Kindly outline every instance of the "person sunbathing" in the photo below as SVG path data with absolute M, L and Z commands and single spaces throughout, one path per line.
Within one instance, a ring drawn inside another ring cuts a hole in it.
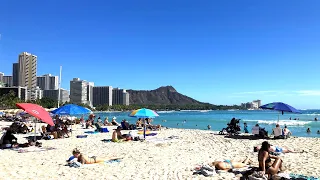
M 212 166 L 210 167 L 215 167 L 215 169 L 222 170 L 227 170 L 225 171 L 231 170 L 235 168 L 242 168 L 249 165 L 249 164 L 253 162 L 247 157 L 243 162 L 240 162 L 232 160 L 219 161 L 215 161 L 208 165 Z
M 112 122 L 111 124 L 108 120 L 108 117 L 106 117 L 104 122 L 104 126 L 112 126 Z
M 125 137 L 121 134 L 121 127 L 119 126 L 118 125 L 117 129 L 115 129 L 112 135 L 112 142 L 119 142 L 123 141 Z
M 121 159 L 116 157 L 110 158 L 99 158 L 96 156 L 85 156 L 85 155 L 81 153 L 79 149 L 75 148 L 72 152 L 72 153 L 75 159 L 76 158 L 78 159 L 76 160 L 82 164 L 88 164 L 101 163 L 106 161 L 119 159 Z
M 280 153 L 300 153 L 289 149 L 286 147 L 282 147 L 270 145 L 269 152 Z M 258 146 L 254 147 L 254 152 L 258 152 L 261 148 L 261 146 Z

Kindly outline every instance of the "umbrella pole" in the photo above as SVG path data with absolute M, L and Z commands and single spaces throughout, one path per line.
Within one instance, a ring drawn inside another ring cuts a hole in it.
M 36 117 L 34 120 L 34 142 L 36 142 Z
M 144 117 L 144 139 L 146 139 L 146 121 Z
M 279 122 L 280 112 L 279 110 L 278 117 L 278 124 Z

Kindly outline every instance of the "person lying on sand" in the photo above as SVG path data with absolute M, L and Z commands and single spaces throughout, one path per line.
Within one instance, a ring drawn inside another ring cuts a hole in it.
M 208 164 L 212 167 L 214 167 L 219 170 L 226 170 L 226 171 L 236 168 L 242 168 L 250 164 L 251 163 L 253 162 L 247 157 L 243 162 L 234 161 L 234 160 L 217 161 L 213 162 L 210 164 Z
M 269 152 L 282 153 L 301 153 L 299 152 L 298 152 L 291 150 L 286 147 L 282 147 L 270 145 Z M 254 147 L 254 152 L 258 152 L 261 148 L 261 146 L 258 146 Z M 302 152 L 304 152 L 303 150 Z
M 121 158 L 114 157 L 112 158 L 99 158 L 96 156 L 92 156 L 90 157 L 85 155 L 81 153 L 79 149 L 75 148 L 72 152 L 72 153 L 75 159 L 76 157 L 77 159 L 77 161 L 83 164 L 88 164 L 101 163 L 107 161 L 121 159 Z

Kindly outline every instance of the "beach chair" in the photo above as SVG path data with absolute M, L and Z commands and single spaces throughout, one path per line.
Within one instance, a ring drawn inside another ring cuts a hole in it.
M 252 134 L 255 136 L 259 136 L 260 131 L 259 133 L 260 130 L 260 127 L 256 126 L 255 126 L 253 127 L 252 128 Z
M 43 126 L 41 128 L 41 137 L 42 135 L 41 140 L 44 139 L 46 140 L 51 139 L 53 138 L 53 134 L 52 136 L 50 132 L 47 132 L 46 128 L 47 127 Z

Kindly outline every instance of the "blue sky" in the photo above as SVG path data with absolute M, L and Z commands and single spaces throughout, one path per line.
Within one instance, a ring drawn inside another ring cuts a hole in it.
M 183 0 L 178 1 L 172 0 L 96 1 L 52 0 L 14 1 L 6 0 L 1 2 L 0 21 L 0 70 L 6 74 L 12 74 L 12 63 L 16 62 L 19 53 L 25 51 L 38 55 L 38 75 L 49 73 L 59 75 L 59 66 L 63 65 L 62 87 L 69 89 L 69 81 L 75 77 L 95 82 L 95 85 L 109 85 L 129 89 L 153 89 L 165 85 L 172 85 L 180 92 L 201 101 L 217 104 L 237 104 L 259 98 L 265 103 L 276 101 L 284 101 L 298 108 L 320 108 L 320 85 L 319 81 L 320 53 L 320 0 L 303 1 L 299 0 L 267 1 L 248 0 L 234 1 L 223 1 L 203 0 L 199 1 Z

